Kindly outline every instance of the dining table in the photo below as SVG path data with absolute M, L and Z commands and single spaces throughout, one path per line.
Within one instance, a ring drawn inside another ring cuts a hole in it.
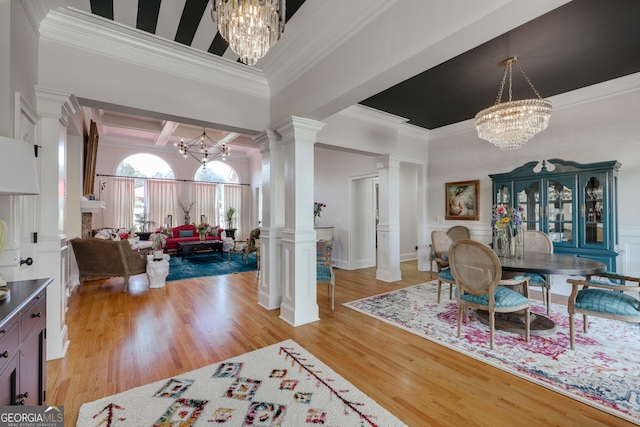
M 587 258 L 563 254 L 551 254 L 525 251 L 523 257 L 519 258 L 511 257 L 499 257 L 503 272 L 518 273 L 525 275 L 529 273 L 564 275 L 588 275 L 606 272 L 606 265 L 599 261 Z M 524 335 L 525 331 L 524 314 L 513 313 L 496 314 L 495 328 Z M 541 314 L 531 312 L 529 325 L 531 336 L 547 336 L 556 332 L 556 326 L 552 319 Z M 476 315 L 481 322 L 489 324 L 489 312 L 477 310 Z

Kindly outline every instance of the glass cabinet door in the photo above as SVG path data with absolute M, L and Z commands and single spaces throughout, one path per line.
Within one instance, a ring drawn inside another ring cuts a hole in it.
M 496 183 L 495 187 L 496 189 L 496 193 L 495 198 L 496 204 L 510 205 L 511 201 L 510 186 L 509 184 L 500 183 Z
M 545 208 L 548 222 L 548 234 L 554 243 L 564 243 L 569 245 L 573 245 L 575 241 L 575 232 L 574 225 L 575 221 L 574 214 L 574 193 L 573 182 L 561 182 L 557 180 L 548 179 L 545 186 L 547 194 L 547 204 Z
M 542 230 L 541 213 L 540 207 L 542 202 L 540 189 L 541 187 L 541 183 L 540 179 L 535 181 L 519 182 L 515 182 L 515 189 L 517 196 L 517 207 L 523 208 L 524 217 L 523 228 L 527 230 Z
M 584 218 L 584 245 L 603 245 L 605 241 L 605 232 L 604 228 L 606 212 L 603 208 L 604 204 L 604 190 L 603 186 L 606 176 L 596 175 L 590 176 L 582 177 L 583 193 L 582 195 L 584 203 L 581 207 L 581 214 Z

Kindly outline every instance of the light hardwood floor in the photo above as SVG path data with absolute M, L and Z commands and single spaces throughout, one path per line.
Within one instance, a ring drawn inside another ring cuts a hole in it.
M 417 271 L 416 261 L 401 264 L 403 281 L 392 283 L 376 281 L 374 268 L 351 271 L 337 270 L 335 311 L 331 312 L 326 286 L 320 285 L 318 291 L 321 321 L 295 328 L 280 320 L 278 310 L 267 311 L 257 304 L 257 272 L 253 272 L 172 282 L 162 289 L 149 289 L 145 275 L 132 277 L 128 294 L 122 293 L 123 279 L 90 282 L 70 297 L 67 321 L 71 343 L 65 358 L 47 362 L 47 405 L 65 405 L 66 426 L 75 426 L 79 408 L 83 403 L 185 372 L 287 339 L 293 339 L 409 426 L 445 425 L 450 426 L 482 425 L 487 426 L 623 426 L 632 424 L 407 332 L 344 307 L 342 303 L 430 280 L 430 273 Z

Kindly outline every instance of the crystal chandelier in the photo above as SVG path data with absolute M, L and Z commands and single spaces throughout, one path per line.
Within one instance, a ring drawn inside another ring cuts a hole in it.
M 542 98 L 522 69 L 517 63 L 517 57 L 504 60 L 505 70 L 494 106 L 482 110 L 475 116 L 475 126 L 479 137 L 492 143 L 502 150 L 510 150 L 519 148 L 536 134 L 547 128 L 552 110 L 552 103 L 548 100 Z M 519 68 L 527 82 L 538 98 L 512 101 L 512 68 L 514 64 Z M 509 75 L 509 102 L 501 102 L 507 75 Z
M 285 22 L 285 0 L 211 0 L 211 14 L 213 21 L 217 23 L 220 34 L 228 42 L 231 49 L 240 56 L 240 60 L 247 65 L 253 65 L 279 40 L 284 30 Z
M 204 127 L 202 135 L 186 142 L 183 139 L 178 143 L 173 144 L 178 148 L 179 153 L 185 158 L 187 158 L 189 154 L 206 168 L 206 164 L 210 161 L 220 159 L 226 162 L 226 158 L 230 155 L 230 150 L 226 143 L 212 140 L 206 133 Z

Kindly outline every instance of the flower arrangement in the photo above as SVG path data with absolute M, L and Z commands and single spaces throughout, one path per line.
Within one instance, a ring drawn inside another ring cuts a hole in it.
M 198 224 L 194 226 L 195 227 L 198 233 L 205 233 L 210 229 L 210 225 L 204 222 L 202 222 Z
M 319 202 L 314 202 L 314 221 L 316 217 L 320 217 L 322 208 L 327 206 L 326 205 L 326 204 Z
M 517 230 L 522 226 L 522 222 L 525 220 L 524 215 L 524 208 L 520 205 L 516 210 L 512 207 L 500 204 L 494 207 L 494 213 L 493 211 L 491 222 L 493 234 L 506 232 L 508 228 L 513 231 L 513 235 L 517 234 Z
M 524 220 L 524 208 L 518 205 L 518 209 L 500 204 L 494 207 L 491 222 L 493 237 L 493 249 L 499 256 L 510 257 L 522 257 L 524 249 L 523 244 L 524 242 L 523 235 L 520 231 Z
M 154 233 L 151 240 L 152 240 L 152 250 L 157 251 L 161 250 L 165 247 L 166 243 L 166 236 L 164 233 L 160 232 L 155 232 L 157 233 Z

